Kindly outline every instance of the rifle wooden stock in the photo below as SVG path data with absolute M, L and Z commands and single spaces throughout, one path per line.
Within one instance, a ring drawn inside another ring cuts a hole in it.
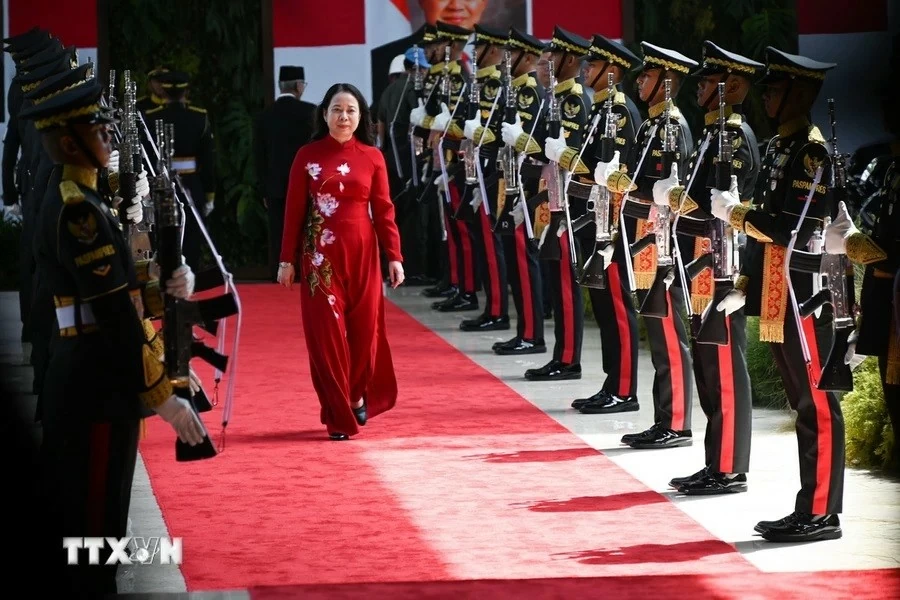
M 613 242 L 603 242 L 595 241 L 594 250 L 585 263 L 578 282 L 582 287 L 597 289 L 606 289 L 608 284 L 605 272 L 606 266 L 604 257 L 600 252 L 604 245 Z
M 845 364 L 845 356 L 849 347 L 849 338 L 854 328 L 852 327 L 835 328 L 832 346 L 827 359 L 823 366 L 821 375 L 817 387 L 820 391 L 843 392 L 853 391 L 853 378 L 852 371 L 849 365 Z

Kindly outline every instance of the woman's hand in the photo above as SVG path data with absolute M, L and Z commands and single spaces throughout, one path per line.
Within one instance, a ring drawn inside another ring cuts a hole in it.
M 395 288 L 402 284 L 405 279 L 405 276 L 402 263 L 398 261 L 390 261 L 388 264 L 389 275 L 391 283 L 391 287 Z
M 293 264 L 289 263 L 280 263 L 277 275 L 278 283 L 291 290 L 294 279 L 295 273 Z

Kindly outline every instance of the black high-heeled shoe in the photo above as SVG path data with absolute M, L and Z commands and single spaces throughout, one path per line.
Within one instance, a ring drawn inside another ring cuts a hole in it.
M 366 403 L 364 402 L 360 407 L 352 409 L 355 416 L 357 422 L 360 426 L 364 426 L 366 424 L 367 420 Z
M 333 434 L 329 434 L 329 436 L 330 440 L 335 441 L 342 441 L 349 440 L 349 436 L 347 434 L 341 433 L 331 433 Z

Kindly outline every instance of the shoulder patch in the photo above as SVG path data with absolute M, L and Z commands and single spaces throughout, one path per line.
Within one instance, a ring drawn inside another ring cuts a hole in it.
M 191 105 L 188 105 L 188 108 L 193 111 L 204 114 L 208 113 L 206 109 Z
M 85 195 L 74 181 L 68 180 L 64 180 L 60 182 L 59 187 L 60 193 L 64 204 L 69 205 L 79 204 L 85 200 Z
M 741 128 L 743 121 L 741 114 L 737 113 L 732 113 L 726 121 L 726 127 L 737 128 Z
M 570 92 L 572 94 L 580 96 L 583 95 L 583 88 L 582 84 L 576 82 L 573 85 Z
M 613 103 L 616 105 L 626 105 L 626 98 L 623 92 L 616 91 L 614 95 Z
M 151 114 L 160 111 L 164 108 L 165 108 L 165 105 L 160 105 L 155 107 L 154 107 L 146 111 L 147 114 Z

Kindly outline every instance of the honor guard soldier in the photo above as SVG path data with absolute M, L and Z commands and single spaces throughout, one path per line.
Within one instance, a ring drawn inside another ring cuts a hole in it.
M 501 126 L 502 144 L 515 150 L 517 156 L 525 155 L 520 170 L 520 185 L 523 193 L 514 201 L 507 197 L 506 202 L 514 202 L 511 214 L 514 230 L 512 235 L 502 235 L 509 282 L 517 315 L 517 328 L 515 337 L 505 342 L 498 342 L 492 349 L 499 355 L 515 355 L 545 353 L 543 306 L 543 287 L 537 245 L 531 233 L 531 223 L 526 224 L 528 212 L 526 199 L 536 195 L 538 191 L 542 150 L 545 141 L 546 127 L 543 122 L 546 111 L 545 89 L 538 82 L 536 76 L 537 63 L 543 51 L 544 44 L 537 38 L 511 27 L 506 46 L 510 54 L 512 80 L 511 84 L 516 96 L 517 120 L 513 123 L 504 122 Z
M 149 109 L 161 106 L 166 105 L 166 94 L 162 84 L 163 82 L 161 76 L 173 70 L 170 66 L 160 65 L 151 70 L 147 75 L 147 85 L 150 93 L 146 96 L 142 96 L 136 99 L 135 104 L 138 111 L 145 115 Z
M 692 76 L 698 77 L 697 102 L 706 112 L 704 126 L 698 137 L 699 146 L 690 157 L 686 172 L 675 174 L 654 184 L 653 197 L 656 204 L 680 215 L 677 233 L 695 238 L 693 253 L 683 256 L 683 263 L 697 265 L 698 271 L 689 267 L 690 321 L 696 325 L 691 345 L 695 378 L 701 406 L 708 420 L 705 439 L 705 467 L 694 475 L 672 479 L 669 485 L 688 495 L 711 495 L 746 491 L 751 441 L 752 402 L 750 379 L 746 362 L 746 317 L 740 309 L 727 316 L 709 305 L 722 300 L 733 287 L 740 264 L 734 258 L 738 250 L 736 231 L 711 215 L 711 191 L 735 178 L 738 195 L 744 205 L 749 204 L 754 194 L 760 163 L 757 138 L 742 114 L 741 107 L 753 83 L 766 70 L 764 65 L 705 41 L 702 65 Z M 723 163 L 730 158 L 730 167 Z
M 208 217 L 214 208 L 216 178 L 214 137 L 206 110 L 189 104 L 185 97 L 189 83 L 189 75 L 176 71 L 169 71 L 160 74 L 166 101 L 164 105 L 148 110 L 146 114 L 148 127 L 153 131 L 156 119 L 174 126 L 174 155 L 171 162 L 172 168 L 179 176 L 198 210 L 204 218 Z M 185 210 L 184 255 L 187 263 L 195 271 L 200 270 L 202 235 L 192 210 Z
M 479 306 L 477 294 L 478 283 L 471 225 L 463 218 L 457 218 L 457 214 L 464 210 L 464 188 L 459 186 L 454 176 L 462 166 L 458 152 L 450 148 L 451 143 L 444 146 L 444 166 L 447 172 L 443 174 L 441 162 L 436 155 L 441 139 L 448 130 L 454 111 L 458 116 L 457 104 L 464 100 L 463 91 L 470 83 L 468 74 L 464 72 L 460 61 L 464 47 L 473 31 L 438 21 L 436 25 L 436 36 L 441 44 L 440 57 L 432 64 L 440 70 L 436 89 L 430 92 L 430 98 L 425 107 L 426 116 L 422 117 L 420 109 L 412 111 L 413 123 L 430 130 L 429 150 L 432 154 L 430 169 L 433 175 L 430 185 L 437 191 L 436 200 L 444 216 L 444 228 L 447 233 L 448 263 L 451 271 L 456 271 L 457 288 L 454 294 L 439 302 L 433 303 L 432 308 L 441 312 L 453 312 L 477 310 Z
M 794 272 L 787 281 L 784 265 L 793 230 L 797 230 L 795 247 L 806 249 L 813 233 L 831 214 L 827 202 L 832 163 L 823 135 L 807 118 L 827 73 L 834 65 L 766 48 L 766 74 L 759 83 L 766 86 L 762 99 L 768 116 L 779 124 L 777 133 L 768 144 L 758 180 L 754 207 L 743 205 L 735 185 L 729 190 L 712 191 L 712 214 L 748 236 L 745 262 L 735 288 L 716 308 L 729 314 L 743 306 L 747 316 L 759 316 L 760 341 L 770 345 L 792 409 L 797 411 L 796 426 L 799 455 L 801 488 L 796 497 L 795 512 L 780 520 L 759 522 L 755 528 L 767 541 L 796 542 L 838 538 L 842 536 L 838 515 L 842 510 L 845 455 L 843 418 L 837 395 L 811 384 L 809 373 L 821 373 L 820 352 L 831 347 L 833 320 L 830 309 L 797 323 L 789 295 L 802 299 L 813 296 L 813 276 Z M 811 356 L 807 366 L 802 335 Z M 798 221 L 808 205 L 802 224 Z
M 192 445 L 203 441 L 204 431 L 190 404 L 174 395 L 157 349 L 151 349 L 132 300 L 134 267 L 117 219 L 97 193 L 98 169 L 106 166 L 110 151 L 108 124 L 115 120 L 100 103 L 103 88 L 91 79 L 23 111 L 19 118 L 32 119 L 54 161 L 62 165 L 61 180 L 55 192 L 47 194 L 40 224 L 41 267 L 55 301 L 58 332 L 48 370 L 43 399 L 43 460 L 48 517 L 48 547 L 55 549 L 53 565 L 60 570 L 46 580 L 64 590 L 97 595 L 116 592 L 116 566 L 90 566 L 84 549 L 78 552 L 77 564 L 69 566 L 63 536 L 121 538 L 125 536 L 142 406 L 153 410 L 173 426 L 181 439 Z M 165 288 L 176 297 L 189 298 L 193 285 L 193 273 L 188 268 L 177 270 Z M 104 565 L 112 552 L 105 546 L 99 549 L 100 565 Z
M 549 163 L 541 185 L 547 187 L 548 199 L 546 209 L 538 207 L 537 213 L 544 216 L 535 219 L 535 237 L 542 239 L 539 256 L 548 262 L 549 285 L 553 308 L 555 343 L 552 359 L 540 368 L 526 370 L 525 378 L 534 381 L 555 381 L 581 378 L 581 353 L 583 330 L 583 301 L 575 273 L 577 250 L 573 234 L 567 227 L 568 219 L 564 186 L 568 171 L 573 165 L 569 164 L 567 149 L 579 148 L 586 135 L 591 99 L 584 87 L 577 79 L 581 70 L 581 57 L 588 53 L 590 42 L 557 26 L 549 45 L 552 67 L 551 80 L 556 82 L 555 87 L 547 92 L 554 97 L 548 99 L 548 114 L 545 121 L 547 128 L 544 154 Z M 584 204 L 572 210 L 584 209 Z
M 884 397 L 895 438 L 900 430 L 900 322 L 897 315 L 900 310 L 897 285 L 900 274 L 900 147 L 894 143 L 892 161 L 881 185 L 883 191 L 877 217 L 870 235 L 860 232 L 855 226 L 843 202 L 836 219 L 824 230 L 824 251 L 829 254 L 844 254 L 852 261 L 865 267 L 860 300 L 857 334 L 852 336 L 849 350 L 843 360 L 848 365 L 856 354 L 877 357 Z M 894 467 L 900 465 L 900 444 L 894 442 L 891 460 Z
M 503 121 L 505 104 L 501 66 L 504 56 L 503 49 L 507 40 L 507 32 L 475 25 L 475 66 L 474 86 L 478 94 L 478 101 L 473 103 L 471 94 L 465 94 L 466 100 L 457 111 L 447 134 L 457 139 L 463 137 L 470 141 L 469 146 L 472 156 L 462 155 L 463 167 L 457 173 L 455 182 L 458 188 L 466 191 L 462 204 L 469 203 L 469 207 L 461 217 L 471 219 L 472 244 L 476 251 L 480 285 L 485 294 L 484 312 L 476 318 L 463 320 L 460 325 L 461 331 L 489 331 L 509 329 L 507 272 L 502 242 L 494 227 L 499 202 L 498 193 L 506 193 L 499 189 L 501 173 L 497 167 L 498 150 L 501 144 L 500 125 Z M 479 148 L 477 158 L 481 170 L 475 168 L 475 148 Z
M 594 179 L 602 185 L 604 181 L 611 192 L 624 194 L 622 209 L 628 242 L 640 245 L 631 254 L 649 241 L 649 245 L 635 255 L 632 264 L 626 261 L 631 287 L 636 296 L 638 313 L 643 315 L 655 373 L 653 386 L 654 424 L 644 432 L 622 436 L 622 443 L 641 449 L 691 445 L 692 369 L 687 333 L 682 317 L 685 307 L 674 253 L 680 249 L 687 256 L 689 238 L 677 239 L 671 233 L 672 215 L 655 208 L 652 197 L 653 184 L 673 173 L 684 173 L 683 166 L 693 149 L 693 140 L 687 124 L 674 99 L 691 70 L 699 66 L 697 62 L 673 50 L 642 42 L 643 56 L 642 70 L 637 79 L 639 98 L 648 105 L 648 117 L 638 129 L 637 138 L 621 170 L 617 153 L 610 162 L 598 162 Z
M 578 230 L 579 239 L 585 252 L 603 253 L 594 256 L 584 266 L 585 273 L 599 267 L 606 283 L 600 287 L 582 275 L 581 284 L 587 287 L 594 315 L 600 331 L 603 369 L 607 376 L 600 390 L 590 397 L 575 400 L 571 406 L 586 414 L 601 414 L 637 410 L 638 323 L 624 266 L 625 254 L 621 236 L 617 235 L 622 194 L 612 194 L 604 187 L 582 218 L 586 224 Z M 642 120 L 633 101 L 622 92 L 622 82 L 627 73 L 641 65 L 641 59 L 621 44 L 600 35 L 594 35 L 588 54 L 584 58 L 587 65 L 585 81 L 594 93 L 589 122 L 595 130 L 578 151 L 581 155 L 578 170 L 583 172 L 570 187 L 570 194 L 588 198 L 594 185 L 593 174 L 599 161 L 610 160 L 611 156 L 604 156 L 604 151 L 618 151 L 621 156 L 628 156 L 635 141 L 636 130 Z M 593 214 L 605 207 L 605 228 L 599 215 Z M 601 203 L 600 194 L 608 195 L 606 201 Z M 597 231 L 598 222 L 604 231 Z

